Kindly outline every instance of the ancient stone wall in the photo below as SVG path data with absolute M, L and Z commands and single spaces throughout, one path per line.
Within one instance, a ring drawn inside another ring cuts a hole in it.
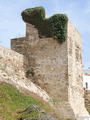
M 0 46 L 0 82 L 6 82 L 11 84 L 15 86 L 20 90 L 24 90 L 22 89 L 26 90 L 25 89 L 37 95 L 43 99 L 44 100 L 48 102 L 52 105 L 53 104 L 49 101 L 52 101 L 48 94 L 42 89 L 38 86 L 31 82 L 31 80 L 26 77 L 26 73 L 25 69 L 26 67 L 27 61 L 24 61 L 25 58 L 26 57 L 16 52 Z
M 68 73 L 69 89 L 68 88 L 69 97 L 68 95 L 70 104 L 72 106 L 73 112 L 74 112 L 76 116 L 83 116 L 88 115 L 88 114 L 85 108 L 84 99 L 83 81 L 83 75 L 82 60 L 82 45 L 81 36 L 80 34 L 74 26 L 74 25 L 69 22 L 68 23 L 68 37 L 67 41 L 68 51 Z
M 25 43 L 24 45 L 25 41 L 25 37 L 20 37 L 22 38 L 15 38 L 11 40 L 11 49 L 19 53 L 24 55 L 25 53 L 25 49 L 24 51 L 25 46 L 24 48 Z
M 26 41 L 24 42 L 24 46 L 23 46 L 25 51 L 24 58 L 24 62 L 27 61 L 26 64 L 25 70 L 26 72 L 26 77 L 46 91 L 52 99 L 53 101 L 53 103 L 61 119 L 62 118 L 70 118 L 74 119 L 76 115 L 77 116 L 80 117 L 85 116 L 89 116 L 88 113 L 85 108 L 84 101 L 83 85 L 82 70 L 82 48 L 81 37 L 79 33 L 73 25 L 68 20 L 67 35 L 67 40 L 61 44 L 55 39 L 50 37 L 50 38 L 44 36 L 40 37 L 39 36 L 38 29 L 34 27 L 36 26 L 30 24 L 26 24 Z M 77 120 L 79 120 L 82 118 L 77 118 Z M 22 52 L 21 50 L 21 52 L 19 51 L 21 54 Z M 15 41 L 14 44 L 15 46 Z
M 85 99 L 85 103 L 87 110 L 88 108 L 90 112 L 90 91 L 85 91 L 85 96 L 84 94 Z
M 70 112 L 71 115 L 71 112 L 67 100 L 68 102 L 68 62 L 67 45 L 67 41 L 62 44 L 59 44 L 58 41 L 52 38 L 48 38 L 42 37 L 44 38 L 39 38 L 37 29 L 32 25 L 28 24 L 27 23 L 26 35 L 26 39 L 28 42 L 27 46 L 28 45 L 29 45 L 26 53 L 28 57 L 29 55 L 30 57 L 28 58 L 29 60 L 30 71 L 34 70 L 33 71 L 32 82 L 33 82 L 38 85 L 46 91 L 48 91 L 47 92 L 53 100 L 53 102 L 57 109 L 61 108 L 60 109 L 60 113 L 59 113 L 61 117 L 62 117 L 67 114 L 67 112 Z M 59 108 L 58 106 L 59 104 Z M 66 114 L 65 113 L 66 110 Z

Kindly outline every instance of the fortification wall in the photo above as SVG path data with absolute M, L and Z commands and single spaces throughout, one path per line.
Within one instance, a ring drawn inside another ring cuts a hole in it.
M 24 43 L 25 57 L 24 61 L 27 61 L 25 71 L 27 71 L 26 73 L 26 77 L 46 91 L 52 99 L 53 101 L 53 103 L 60 116 L 60 118 L 70 118 L 74 119 L 76 115 L 78 117 L 77 120 L 84 119 L 79 117 L 85 116 L 89 117 L 88 113 L 86 110 L 84 103 L 83 82 L 82 73 L 82 48 L 81 37 L 79 33 L 73 25 L 68 20 L 67 35 L 67 40 L 61 44 L 55 39 L 50 37 L 50 38 L 44 36 L 40 37 L 39 36 L 38 29 L 34 27 L 36 26 L 30 24 L 26 24 L 26 40 Z M 89 118 L 85 119 L 88 120 L 88 119 Z
M 32 82 L 33 82 L 38 85 L 43 89 L 52 97 L 54 105 L 55 105 L 56 109 L 59 109 L 60 112 L 59 113 L 62 118 L 69 112 L 71 113 L 69 114 L 73 114 L 68 103 L 68 68 L 68 64 L 67 47 L 67 41 L 61 44 L 58 43 L 58 41 L 52 38 L 48 38 L 44 37 L 43 38 L 39 38 L 37 29 L 32 25 L 31 24 L 27 24 L 26 27 L 26 40 L 28 41 L 27 48 L 28 48 L 26 53 L 28 57 L 29 65 L 27 66 L 30 66 L 30 71 L 33 71 Z M 58 106 L 59 104 L 59 108 Z
M 25 70 L 27 61 L 24 60 L 25 58 L 26 57 L 16 52 L 0 46 L 0 82 L 6 82 L 11 84 L 15 86 L 20 90 L 26 89 L 27 90 L 33 93 L 34 93 L 40 97 L 44 100 L 48 102 L 52 105 L 53 104 L 49 101 L 52 101 L 48 94 L 42 89 L 38 86 L 31 82 L 31 80 L 26 77 L 26 72 Z
M 88 117 L 88 114 L 85 108 L 84 94 L 83 85 L 83 75 L 82 60 L 82 45 L 81 36 L 80 34 L 74 26 L 74 25 L 69 22 L 68 23 L 68 37 L 67 41 L 68 51 L 68 72 L 69 88 L 68 92 L 69 94 L 69 101 L 76 116 L 82 116 L 80 117 L 87 115 Z
M 22 38 L 15 38 L 11 40 L 11 49 L 19 53 L 24 55 L 25 53 L 25 46 L 24 48 L 25 44 L 25 39 L 27 38 L 23 37 L 20 37 Z
M 85 103 L 87 110 L 88 108 L 90 113 L 90 91 L 85 91 L 85 97 L 84 95 L 85 99 Z

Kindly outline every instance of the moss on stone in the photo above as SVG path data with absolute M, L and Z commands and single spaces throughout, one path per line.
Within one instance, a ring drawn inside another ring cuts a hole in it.
M 32 8 L 24 10 L 21 14 L 24 21 L 31 24 L 36 25 L 34 26 L 38 29 L 40 37 L 43 36 L 52 37 L 56 39 L 59 39 L 57 40 L 61 43 L 65 41 L 67 37 L 67 25 L 68 19 L 66 15 L 64 14 L 56 14 L 49 18 L 45 18 L 45 9 L 42 7 L 34 7 L 36 8 Z

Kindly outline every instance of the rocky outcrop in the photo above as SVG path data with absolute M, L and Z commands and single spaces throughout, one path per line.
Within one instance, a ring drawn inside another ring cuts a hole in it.
M 37 114 L 32 117 L 28 117 L 24 118 L 22 117 L 18 119 L 21 120 L 58 120 L 56 117 L 46 112 L 42 109 L 36 105 L 32 105 L 28 107 L 23 111 L 19 112 L 19 114 L 23 114 L 22 113 L 27 115 L 32 113 L 33 112 L 37 112 L 35 113 Z

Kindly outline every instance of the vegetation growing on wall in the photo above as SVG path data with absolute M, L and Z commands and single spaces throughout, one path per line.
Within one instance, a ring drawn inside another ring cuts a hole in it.
M 45 18 L 45 9 L 42 7 L 34 7 L 36 8 L 32 8 L 24 10 L 21 14 L 24 21 L 31 24 L 36 25 L 34 26 L 38 29 L 39 33 L 40 36 L 55 37 L 53 38 L 58 39 L 59 42 L 61 43 L 65 41 L 67 37 L 67 25 L 68 19 L 66 15 L 64 14 L 56 14 L 49 18 Z

